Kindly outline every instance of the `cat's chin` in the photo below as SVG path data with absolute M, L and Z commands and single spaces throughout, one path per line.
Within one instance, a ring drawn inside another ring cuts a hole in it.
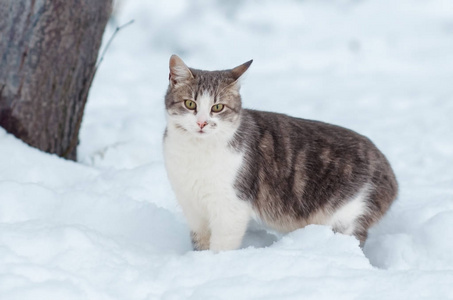
M 203 131 L 198 130 L 198 131 L 193 132 L 193 135 L 198 138 L 206 138 L 210 136 L 211 136 L 211 132 Z

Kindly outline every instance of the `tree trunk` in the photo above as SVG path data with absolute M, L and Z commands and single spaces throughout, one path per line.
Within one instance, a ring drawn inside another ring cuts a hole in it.
M 112 9 L 112 0 L 0 0 L 0 126 L 32 146 L 69 159 L 76 160 L 76 151 L 80 126 L 87 97 L 96 69 L 96 62 L 104 30 Z

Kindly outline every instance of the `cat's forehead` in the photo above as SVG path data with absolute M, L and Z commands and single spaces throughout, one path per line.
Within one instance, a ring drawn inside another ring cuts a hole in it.
M 200 93 L 205 93 L 207 92 L 212 95 L 218 93 L 219 89 L 226 87 L 231 84 L 235 81 L 230 72 L 226 71 L 207 71 L 194 69 L 190 69 L 193 75 L 192 84 L 192 88 L 194 88 Z

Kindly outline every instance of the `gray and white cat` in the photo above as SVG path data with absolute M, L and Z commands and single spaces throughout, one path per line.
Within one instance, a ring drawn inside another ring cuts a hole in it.
M 350 130 L 321 122 L 295 118 L 281 114 L 251 110 L 242 108 L 239 79 L 249 67 L 252 60 L 230 70 L 216 71 L 206 71 L 188 68 L 178 56 L 174 55 L 170 58 L 169 86 L 165 98 L 167 125 L 164 138 L 164 152 L 166 168 L 170 182 L 189 224 L 194 249 L 219 251 L 237 249 L 240 245 L 250 219 L 255 216 L 272 228 L 282 232 L 289 232 L 310 224 L 330 225 L 334 231 L 355 236 L 362 244 L 366 241 L 368 229 L 384 215 L 396 197 L 398 188 L 395 176 L 386 158 L 369 139 Z

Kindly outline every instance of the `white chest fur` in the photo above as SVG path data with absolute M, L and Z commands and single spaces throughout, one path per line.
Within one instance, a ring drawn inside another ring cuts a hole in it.
M 181 133 L 176 129 L 169 127 L 164 142 L 164 154 L 167 173 L 173 189 L 187 217 L 188 213 L 186 207 L 190 206 L 189 213 L 195 213 L 200 214 L 200 217 L 211 215 L 220 207 L 231 204 L 231 202 L 237 201 L 244 202 L 241 200 L 237 199 L 233 186 L 239 169 L 242 163 L 243 155 L 236 152 L 228 146 L 226 141 L 211 139 L 204 139 L 192 137 L 187 134 Z

